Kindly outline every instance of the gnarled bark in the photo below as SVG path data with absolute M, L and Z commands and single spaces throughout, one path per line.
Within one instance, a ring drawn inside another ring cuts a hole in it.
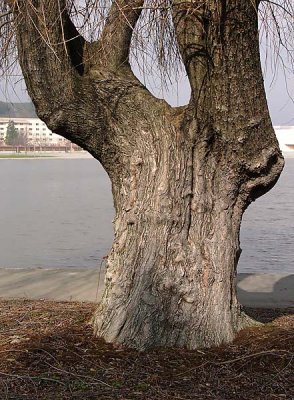
M 239 231 L 243 212 L 250 202 L 271 188 L 282 170 L 283 162 L 270 120 L 264 90 L 259 55 L 257 13 L 251 0 L 186 2 L 178 0 L 173 2 L 173 17 L 178 43 L 193 91 L 188 107 L 174 108 L 153 97 L 131 72 L 128 57 L 132 31 L 138 20 L 143 1 L 136 1 L 133 8 L 124 0 L 114 2 L 100 40 L 91 44 L 78 35 L 68 16 L 64 0 L 36 0 L 34 10 L 21 0 L 14 12 L 25 21 L 18 26 L 18 43 L 20 60 L 29 91 L 39 114 L 52 129 L 87 149 L 101 162 L 111 178 L 116 213 L 115 222 L 115 239 L 108 259 L 105 293 L 93 320 L 95 333 L 109 341 L 140 349 L 158 346 L 178 346 L 192 348 L 215 345 L 232 340 L 238 330 L 250 322 L 242 312 L 236 297 L 236 269 L 239 256 Z M 50 38 L 44 42 L 42 31 Z

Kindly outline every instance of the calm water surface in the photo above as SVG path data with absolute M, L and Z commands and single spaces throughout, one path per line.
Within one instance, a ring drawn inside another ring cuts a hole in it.
M 100 265 L 102 257 L 106 255 L 111 245 L 113 210 L 109 179 L 97 161 L 93 159 L 45 160 L 0 160 L 0 267 L 77 267 L 94 268 Z M 279 182 L 273 190 L 250 206 L 243 219 L 241 234 L 241 245 L 243 250 L 238 271 L 249 272 L 294 272 L 294 158 L 287 158 L 285 169 Z

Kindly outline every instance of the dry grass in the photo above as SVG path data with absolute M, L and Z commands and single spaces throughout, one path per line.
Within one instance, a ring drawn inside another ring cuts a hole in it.
M 294 399 L 294 310 L 270 310 L 250 309 L 249 313 L 259 319 L 270 324 L 241 332 L 235 342 L 217 349 L 193 351 L 172 349 L 141 353 L 119 349 L 93 338 L 91 328 L 87 323 L 96 305 L 85 303 L 72 303 L 41 301 L 13 300 L 1 300 L 0 305 L 1 310 L 0 341 L 1 364 L 0 369 L 0 399 L 57 399 L 179 399 L 217 399 L 221 400 L 234 399 Z

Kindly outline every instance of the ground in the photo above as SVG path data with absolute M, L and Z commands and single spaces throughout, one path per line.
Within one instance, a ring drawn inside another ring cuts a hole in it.
M 246 310 L 250 315 L 267 324 L 242 331 L 232 344 L 215 349 L 192 351 L 172 349 L 158 349 L 154 351 L 141 353 L 131 350 L 117 348 L 93 337 L 89 322 L 95 307 L 93 303 L 58 302 L 19 300 L 0 300 L 0 399 L 28 400 L 47 400 L 135 399 L 150 400 L 173 399 L 177 400 L 196 399 L 216 399 L 220 400 L 249 399 L 259 400 L 294 399 L 294 309 L 279 310 L 253 309 Z

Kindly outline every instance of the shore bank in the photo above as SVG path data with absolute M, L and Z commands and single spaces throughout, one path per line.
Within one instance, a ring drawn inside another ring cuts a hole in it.
M 31 153 L 33 152 L 23 153 L 0 153 L 0 160 L 37 160 L 44 159 L 48 160 L 49 159 L 89 159 L 93 158 L 90 153 L 86 152 L 87 151 L 75 152 L 68 152 L 70 153 L 62 152 L 57 152 L 53 151 L 51 152 L 39 152 Z
M 33 152 L 23 153 L 10 153 L 0 152 L 0 160 L 5 159 L 3 160 L 11 159 L 15 160 L 18 159 L 22 159 L 20 160 L 27 159 L 29 160 L 38 159 L 90 159 L 94 157 L 91 154 L 85 151 L 73 152 L 66 153 L 64 152 L 57 152 L 54 151 L 50 152 L 39 152 L 31 153 Z M 283 152 L 284 159 L 294 158 L 294 150 L 289 152 Z
M 16 298 L 43 299 L 62 301 L 79 301 L 98 302 L 101 298 L 104 287 L 104 272 L 94 269 L 10 269 L 0 268 L 0 297 L 8 299 Z M 294 274 L 252 274 L 240 273 L 237 280 L 238 296 L 242 305 L 250 307 L 272 308 L 283 308 L 294 307 Z

